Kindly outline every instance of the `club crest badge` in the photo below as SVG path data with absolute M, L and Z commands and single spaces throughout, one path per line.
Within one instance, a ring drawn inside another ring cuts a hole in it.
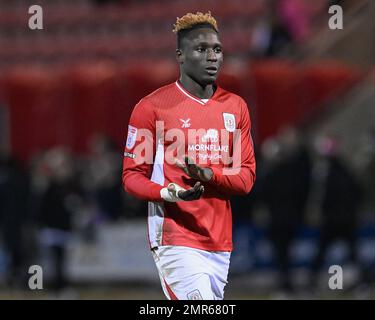
M 196 290 L 192 290 L 194 291 L 188 293 L 187 296 L 188 300 L 203 300 L 203 299 L 199 290 L 197 288 Z
M 228 113 L 223 113 L 224 125 L 226 130 L 230 132 L 234 132 L 236 128 L 235 118 L 234 114 Z
M 126 148 L 131 149 L 134 147 L 136 140 L 137 132 L 137 128 L 134 127 L 130 125 L 128 127 L 128 134 L 126 144 Z

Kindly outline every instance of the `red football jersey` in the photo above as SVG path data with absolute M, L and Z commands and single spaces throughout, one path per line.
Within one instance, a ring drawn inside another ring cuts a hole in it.
M 141 100 L 135 107 L 130 118 L 127 139 L 124 153 L 123 172 L 122 178 L 125 190 L 138 198 L 149 201 L 148 224 L 148 234 L 151 248 L 162 245 L 184 246 L 213 251 L 232 251 L 232 213 L 229 199 L 231 195 L 246 195 L 251 189 L 255 180 L 255 160 L 252 140 L 250 132 L 251 124 L 247 105 L 242 98 L 219 87 L 211 98 L 206 100 L 195 97 L 181 86 L 178 82 L 162 87 Z M 177 157 L 181 161 L 186 154 L 199 165 L 212 167 L 214 175 L 211 180 L 203 183 L 205 190 L 200 200 L 191 201 L 167 202 L 162 199 L 160 193 L 162 188 L 173 182 L 186 189 L 195 185 L 196 181 L 185 174 L 174 162 Z

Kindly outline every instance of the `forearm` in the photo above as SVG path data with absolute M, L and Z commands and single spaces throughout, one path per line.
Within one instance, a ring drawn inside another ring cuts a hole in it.
M 233 195 L 244 195 L 248 194 L 251 190 L 254 184 L 255 180 L 255 172 L 251 168 L 245 167 L 240 168 L 237 174 L 232 168 L 231 171 L 227 168 L 228 172 L 223 173 L 223 169 L 214 167 L 210 169 L 212 169 L 213 175 L 209 183 L 213 185 L 224 192 Z
M 157 202 L 163 201 L 161 197 L 160 192 L 163 186 L 156 183 L 152 181 L 148 178 L 143 175 L 143 174 L 135 172 L 124 172 L 122 180 L 125 191 L 139 199 L 148 201 Z

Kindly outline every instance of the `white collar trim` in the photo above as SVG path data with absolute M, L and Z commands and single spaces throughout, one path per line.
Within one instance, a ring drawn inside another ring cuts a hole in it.
M 209 99 L 204 99 L 207 100 L 207 102 L 202 101 L 202 100 L 197 98 L 193 96 L 182 87 L 178 82 L 177 80 L 175 83 L 178 89 L 184 94 L 191 99 L 201 104 L 202 105 L 206 105 Z

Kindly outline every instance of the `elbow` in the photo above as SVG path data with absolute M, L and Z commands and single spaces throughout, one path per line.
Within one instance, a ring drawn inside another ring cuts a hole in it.
M 246 181 L 244 181 L 243 186 L 243 188 L 241 188 L 239 196 L 240 195 L 248 195 L 251 191 L 254 185 L 255 181 L 255 176 L 253 176 Z
M 125 174 L 123 174 L 122 177 L 122 185 L 125 192 L 129 193 L 128 182 L 128 178 L 127 180 Z
M 239 195 L 245 196 L 249 194 L 251 191 L 254 185 L 256 177 L 255 170 L 248 170 L 245 175 L 242 176 L 241 181 L 241 186 L 237 192 L 235 192 Z
M 246 184 L 243 188 L 242 187 L 240 191 L 239 189 L 238 195 L 240 195 L 244 196 L 249 194 L 252 189 L 252 185 L 250 184 Z
M 247 185 L 245 186 L 243 195 L 248 195 L 252 189 L 252 185 L 248 184 L 250 185 Z
M 240 196 L 244 196 L 250 193 L 251 189 L 252 189 L 252 185 L 244 183 L 243 185 L 235 189 L 232 189 L 232 194 L 235 195 Z
M 123 190 L 127 193 L 129 193 L 129 190 L 127 185 L 124 181 L 123 184 Z

